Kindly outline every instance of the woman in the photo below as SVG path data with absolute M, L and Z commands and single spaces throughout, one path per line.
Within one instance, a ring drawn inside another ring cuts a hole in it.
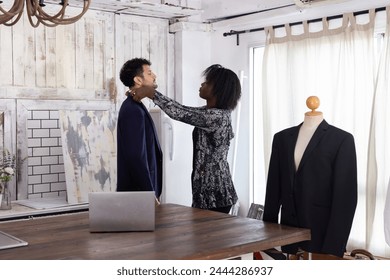
M 199 92 L 199 96 L 206 100 L 206 106 L 200 107 L 191 107 L 185 106 L 163 95 L 151 87 L 143 87 L 131 92 L 134 100 L 139 101 L 144 97 L 148 97 L 166 113 L 171 118 L 194 126 L 193 135 L 193 168 L 191 177 L 192 181 L 193 207 L 211 210 L 225 213 L 229 213 L 231 208 L 237 201 L 237 195 L 233 184 L 227 159 L 230 143 L 234 136 L 231 123 L 231 112 L 236 106 L 241 94 L 241 89 L 240 82 L 237 76 L 234 72 L 219 65 L 215 64 L 207 68 L 203 73 L 205 80 L 201 85 Z

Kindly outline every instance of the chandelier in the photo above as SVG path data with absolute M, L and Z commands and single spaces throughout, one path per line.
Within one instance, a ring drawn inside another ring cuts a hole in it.
M 54 27 L 58 25 L 71 24 L 75 22 L 81 18 L 87 11 L 89 7 L 92 0 L 78 0 L 83 2 L 83 8 L 81 12 L 77 15 L 72 15 L 66 14 L 66 9 L 69 4 L 70 0 L 60 0 L 58 8 L 50 13 L 44 11 L 46 5 L 44 0 L 18 0 L 2 1 L 0 0 L 0 24 L 3 24 L 7 26 L 11 26 L 17 23 L 21 17 L 23 13 L 24 7 L 26 7 L 27 15 L 30 23 L 33 27 L 37 27 L 41 23 L 46 26 L 50 27 Z M 52 0 L 48 2 L 54 3 Z M 72 1 L 76 2 L 75 0 Z

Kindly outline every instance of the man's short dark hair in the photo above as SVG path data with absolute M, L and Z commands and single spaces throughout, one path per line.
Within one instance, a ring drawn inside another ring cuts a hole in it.
M 143 66 L 146 65 L 151 65 L 151 63 L 149 60 L 142 58 L 134 58 L 125 62 L 120 71 L 120 79 L 124 85 L 130 88 L 134 86 L 134 77 L 139 76 L 143 77 Z

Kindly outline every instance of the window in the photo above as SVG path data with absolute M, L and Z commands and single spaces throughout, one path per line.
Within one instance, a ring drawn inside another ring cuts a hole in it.
M 376 198 L 368 197 L 372 191 L 369 190 L 366 180 L 367 164 L 367 141 L 370 133 L 367 129 L 370 125 L 370 115 L 372 103 L 372 96 L 368 96 L 358 95 L 360 98 L 355 98 L 357 90 L 361 90 L 358 85 L 355 91 L 348 93 L 352 96 L 351 100 L 345 97 L 343 98 L 351 101 L 349 106 L 354 106 L 354 112 L 355 116 L 346 130 L 351 132 L 355 137 L 359 169 L 359 203 L 356 211 L 350 238 L 352 248 L 365 248 L 378 255 L 387 256 L 389 252 L 384 250 L 382 241 L 383 231 L 383 223 L 379 220 L 383 219 L 382 201 L 377 201 L 383 198 L 383 189 L 378 189 Z M 273 137 L 269 133 L 264 131 L 263 112 L 265 99 L 264 101 L 262 77 L 264 46 L 251 47 L 251 75 L 253 110 L 253 157 L 251 162 L 253 170 L 253 182 L 252 189 L 253 197 L 252 202 L 263 204 L 265 199 L 266 182 L 268 169 L 267 165 L 269 149 L 264 147 L 266 137 Z M 345 104 L 340 104 L 340 101 L 331 90 L 327 90 L 327 95 L 323 97 L 329 99 L 329 107 L 325 107 L 321 104 L 321 111 L 327 112 L 326 117 L 330 123 L 342 128 L 346 124 L 342 122 L 345 113 L 342 109 Z M 378 23 L 375 28 L 375 34 L 373 40 L 373 47 L 375 59 L 372 63 L 374 69 L 379 69 L 379 64 L 385 43 L 385 35 L 383 29 L 378 28 Z M 296 126 L 303 117 L 303 111 L 294 107 L 294 110 L 298 112 L 289 121 Z M 381 152 L 376 152 L 383 155 L 383 159 L 382 168 L 388 170 L 386 166 L 385 157 L 389 153 L 385 151 Z M 365 202 L 372 202 L 372 198 L 377 200 L 375 208 L 370 210 L 370 205 Z M 373 236 L 379 238 L 377 243 L 371 240 Z M 291 100 L 294 104 L 296 98 L 295 94 Z M 268 116 L 271 120 L 276 119 L 272 115 Z M 353 76 L 354 68 L 350 66 L 351 72 Z M 380 188 L 382 188 L 383 182 L 378 182 Z M 366 120 L 358 121 L 363 116 L 369 116 L 363 118 Z M 278 114 L 281 112 L 276 112 L 272 111 L 272 114 Z M 356 61 L 350 60 L 353 66 Z M 325 79 L 328 78 L 318 75 L 317 78 L 321 77 Z M 335 115 L 331 120 L 331 112 Z M 284 128 L 285 123 L 278 127 Z M 368 231 L 360 230 L 367 227 Z M 347 91 L 350 84 L 346 84 Z M 378 146 L 378 149 L 383 149 L 383 147 Z M 363 83 L 358 82 L 355 86 Z M 389 179 L 387 176 L 386 186 Z M 370 223 L 373 218 L 375 222 Z M 376 129 L 381 130 L 382 126 Z M 378 112 L 383 115 L 384 112 Z M 306 108 L 303 104 L 302 108 Z M 374 74 L 377 75 L 376 70 Z

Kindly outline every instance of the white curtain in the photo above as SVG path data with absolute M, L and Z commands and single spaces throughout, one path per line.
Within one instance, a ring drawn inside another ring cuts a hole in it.
M 390 179 L 389 181 L 387 193 L 385 205 L 384 214 L 384 224 L 385 238 L 386 242 L 390 247 Z
M 373 101 L 370 136 L 368 151 L 367 174 L 366 194 L 367 196 L 367 212 L 366 221 L 367 225 L 366 232 L 366 244 L 368 249 L 382 255 L 390 256 L 390 247 L 385 245 L 384 228 L 384 211 L 386 199 L 387 186 L 390 175 L 390 149 L 388 146 L 390 142 L 390 114 L 389 110 L 390 102 L 390 7 L 386 8 L 386 17 L 387 21 L 384 39 L 384 45 L 382 49 L 375 88 L 375 92 Z M 389 213 L 385 218 L 390 219 Z M 386 226 L 390 221 L 386 221 Z
M 382 67 L 379 73 L 375 61 L 374 32 L 375 12 L 370 10 L 365 24 L 358 24 L 353 14 L 345 14 L 340 22 L 329 22 L 325 19 L 318 25 L 305 23 L 301 26 L 302 31 L 300 35 L 287 24 L 283 36 L 276 34 L 280 29 L 266 28 L 268 39 L 263 58 L 263 87 L 263 130 L 265 166 L 268 167 L 273 135 L 280 130 L 297 125 L 303 121 L 304 113 L 309 110 L 306 106 L 306 99 L 313 95 L 318 96 L 321 103 L 317 111 L 322 111 L 327 122 L 353 134 L 355 139 L 358 164 L 358 183 L 359 199 L 347 249 L 365 248 L 378 255 L 388 255 L 384 239 L 383 220 L 384 194 L 382 190 L 388 184 L 383 182 L 385 176 L 379 169 L 390 171 L 389 166 L 390 160 L 389 149 L 385 150 L 385 143 L 390 143 L 390 123 L 386 126 L 385 121 L 390 119 L 385 109 L 389 108 L 389 98 L 385 99 L 389 84 L 390 52 L 386 54 L 386 61 L 382 60 Z M 367 186 L 368 175 L 373 176 L 378 184 Z M 369 147 L 375 147 L 375 157 L 371 153 L 369 162 Z M 368 162 L 373 163 L 373 172 L 368 168 Z M 373 199 L 383 201 L 374 204 Z M 376 122 L 371 123 L 373 115 Z

